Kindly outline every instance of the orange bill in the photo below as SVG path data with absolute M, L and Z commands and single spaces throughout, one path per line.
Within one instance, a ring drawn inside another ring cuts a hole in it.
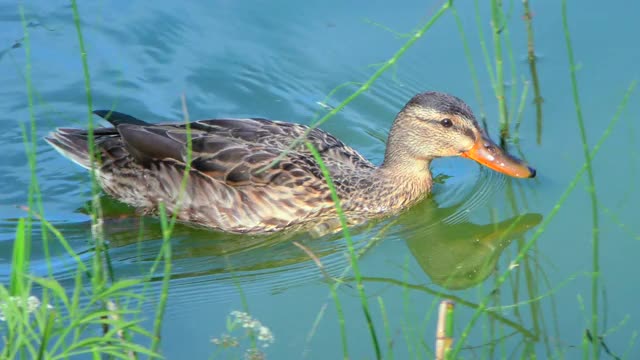
M 532 178 L 536 176 L 536 170 L 528 165 L 524 162 L 512 156 L 504 151 L 500 147 L 484 136 L 480 136 L 473 148 L 461 154 L 461 156 L 472 159 L 489 168 L 513 177 L 522 178 Z

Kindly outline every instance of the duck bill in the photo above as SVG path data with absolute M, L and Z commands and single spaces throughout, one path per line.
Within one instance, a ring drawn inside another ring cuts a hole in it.
M 532 178 L 536 176 L 536 170 L 528 165 L 524 162 L 508 154 L 493 142 L 484 136 L 478 136 L 479 140 L 474 144 L 473 148 L 462 153 L 461 156 L 472 159 L 489 168 L 499 172 L 513 177 L 522 178 Z

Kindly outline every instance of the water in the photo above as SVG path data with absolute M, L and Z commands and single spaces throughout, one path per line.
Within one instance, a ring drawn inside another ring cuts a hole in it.
M 413 358 L 428 354 L 419 342 L 432 346 L 434 337 L 433 291 L 446 292 L 457 299 L 456 328 L 458 334 L 475 311 L 465 302 L 477 303 L 489 292 L 505 308 L 495 313 L 540 336 L 534 340 L 500 321 L 502 329 L 491 335 L 486 315 L 472 330 L 467 345 L 480 347 L 466 352 L 505 358 L 524 341 L 531 342 L 540 357 L 580 357 L 582 337 L 590 322 L 592 252 L 590 203 L 584 178 L 526 256 L 519 264 L 510 263 L 542 219 L 546 218 L 585 161 L 573 105 L 559 3 L 534 4 L 535 41 L 544 112 L 542 143 L 537 145 L 531 87 L 522 119 L 519 149 L 540 174 L 535 180 L 509 180 L 463 159 L 436 160 L 433 173 L 450 176 L 435 187 L 433 197 L 405 214 L 357 230 L 354 239 L 359 250 L 370 246 L 360 263 L 379 336 L 385 338 L 377 297 L 384 301 L 397 358 Z M 436 2 L 409 1 L 399 6 L 385 1 L 345 3 L 194 1 L 180 4 L 167 1 L 147 2 L 83 2 L 80 7 L 95 108 L 113 108 L 152 121 L 182 119 L 180 96 L 185 94 L 191 118 L 259 116 L 308 124 L 350 94 L 358 85 L 346 85 L 327 101 L 326 97 L 335 87 L 348 82 L 363 82 L 400 47 L 411 33 L 441 5 Z M 347 265 L 345 241 L 339 235 L 313 239 L 305 235 L 263 238 L 225 235 L 179 226 L 172 242 L 175 260 L 161 348 L 167 358 L 206 358 L 218 350 L 210 340 L 226 331 L 226 315 L 242 307 L 240 287 L 252 314 L 275 333 L 276 341 L 266 352 L 270 358 L 338 358 L 343 355 L 335 306 L 321 270 L 293 241 L 302 244 L 319 257 L 327 273 L 337 277 Z M 45 217 L 59 228 L 83 259 L 91 259 L 89 218 L 82 210 L 91 195 L 87 172 L 57 154 L 40 139 L 57 127 L 86 126 L 86 99 L 80 54 L 71 9 L 66 3 L 35 1 L 24 4 L 29 33 L 38 141 L 38 178 L 42 191 Z M 478 114 L 485 111 L 493 138 L 497 132 L 497 107 L 478 41 L 473 5 L 457 3 L 481 85 L 482 105 L 476 96 L 454 18 L 448 13 L 366 92 L 322 126 L 376 162 L 381 162 L 387 131 L 397 111 L 413 94 L 427 90 L 447 91 L 465 99 Z M 639 151 L 637 121 L 640 109 L 636 94 L 594 161 L 596 192 L 600 202 L 601 328 L 610 351 L 633 358 L 640 353 L 631 341 L 640 324 L 636 301 L 640 288 L 632 276 L 640 246 L 640 228 L 637 221 Z M 637 3 L 613 9 L 593 0 L 569 4 L 569 16 L 589 145 L 593 146 L 609 123 L 629 83 L 639 75 L 640 49 L 635 47 Z M 0 95 L 1 123 L 0 200 L 0 280 L 6 286 L 17 217 L 24 217 L 30 177 L 20 128 L 30 123 L 24 72 L 26 58 L 19 10 L 15 3 L 3 1 L 0 5 Z M 142 278 L 161 247 L 158 220 L 141 219 L 115 217 L 107 219 L 105 229 L 117 278 Z M 372 358 L 374 354 L 355 289 L 345 285 L 339 290 L 349 339 L 349 354 L 354 358 Z M 526 56 L 526 35 L 520 3 L 515 3 L 508 23 L 517 78 L 507 72 L 508 94 L 515 85 L 518 100 L 525 80 L 530 78 Z M 53 244 L 51 260 L 55 278 L 71 289 L 76 265 L 60 245 Z M 47 275 L 40 234 L 36 229 L 32 273 Z M 159 281 L 152 281 L 150 300 L 143 306 L 144 318 L 152 319 Z M 488 5 L 480 11 L 487 44 L 491 48 Z M 511 278 L 496 292 L 495 277 L 511 267 Z M 489 343 L 507 336 L 491 354 Z M 321 310 L 325 314 L 315 329 L 314 321 Z M 513 234 L 501 236 L 512 225 Z M 419 287 L 397 285 L 403 281 Z

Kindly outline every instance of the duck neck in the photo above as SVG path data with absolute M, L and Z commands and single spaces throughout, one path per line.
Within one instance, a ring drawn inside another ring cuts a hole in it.
M 392 201 L 396 202 L 392 207 L 405 207 L 410 205 L 421 199 L 428 194 L 431 189 L 432 183 L 432 175 L 429 168 L 431 159 L 416 159 L 404 154 L 395 153 L 391 155 L 387 154 L 383 163 L 377 170 L 378 179 L 383 182 L 383 186 L 388 188 L 388 192 Z
M 379 178 L 384 182 L 389 182 L 387 186 L 391 186 L 390 191 L 396 194 L 391 196 L 403 203 L 402 207 L 407 206 L 421 199 L 430 191 L 432 183 L 432 176 L 429 168 L 432 158 L 421 156 L 425 153 L 417 153 L 416 149 L 425 144 L 415 144 L 407 143 L 407 132 L 413 131 L 411 127 L 401 126 L 400 122 L 407 118 L 401 112 L 396 118 L 390 131 L 386 146 L 385 157 L 383 162 L 377 170 L 380 174 Z M 419 138 L 416 136 L 412 136 L 408 138 Z

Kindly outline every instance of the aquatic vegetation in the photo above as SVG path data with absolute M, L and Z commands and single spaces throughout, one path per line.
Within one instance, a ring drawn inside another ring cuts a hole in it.
M 250 343 L 244 354 L 245 359 L 251 360 L 266 359 L 266 353 L 263 351 L 275 342 L 275 337 L 271 330 L 266 326 L 246 312 L 233 310 L 227 318 L 227 333 L 224 333 L 217 337 L 212 338 L 211 342 L 222 349 L 239 348 L 246 342 Z M 232 335 L 238 332 L 244 332 L 239 335 Z
M 596 191 L 598 172 L 594 158 L 620 123 L 637 84 L 633 80 L 608 124 L 591 128 L 578 96 L 579 60 L 573 56 L 566 0 L 561 9 L 569 60 L 568 78 L 552 85 L 570 84 L 579 128 L 576 137 L 582 147 L 585 164 L 574 169 L 560 186 L 549 175 L 527 185 L 495 178 L 499 207 L 480 196 L 470 217 L 470 207 L 424 202 L 399 217 L 357 228 L 348 228 L 348 200 L 339 195 L 340 179 L 331 178 L 320 149 L 299 136 L 293 144 L 315 158 L 340 221 L 333 224 L 343 233 L 321 238 L 292 238 L 228 237 L 176 225 L 179 219 L 159 200 L 156 219 L 135 217 L 125 226 L 109 216 L 124 217 L 121 211 L 107 212 L 97 181 L 96 135 L 105 129 L 95 128 L 92 115 L 94 100 L 89 59 L 99 59 L 101 49 L 85 44 L 82 29 L 91 23 L 82 18 L 75 0 L 71 7 L 86 95 L 86 134 L 91 191 L 78 196 L 90 203 L 76 224 L 52 215 L 39 186 L 64 171 L 46 169 L 49 153 L 38 148 L 44 133 L 53 130 L 40 116 L 50 112 L 45 99 L 51 92 L 38 92 L 32 83 L 31 33 L 38 25 L 35 14 L 21 12 L 24 37 L 0 53 L 0 60 L 23 65 L 15 53 L 24 52 L 24 68 L 18 71 L 25 81 L 29 114 L 22 131 L 29 173 L 18 179 L 30 181 L 18 217 L 1 220 L 12 242 L 11 272 L 0 286 L 0 359 L 132 358 L 168 358 L 172 329 L 164 313 L 185 280 L 197 280 L 198 291 L 186 296 L 209 299 L 207 291 L 241 298 L 240 310 L 211 309 L 215 316 L 204 323 L 214 329 L 194 340 L 214 358 L 259 359 L 286 351 L 287 327 L 290 319 L 267 326 L 252 313 L 256 289 L 267 289 L 274 298 L 302 283 L 328 295 L 324 298 L 305 299 L 306 310 L 319 303 L 319 309 L 304 338 L 304 349 L 292 349 L 300 358 L 323 357 L 326 351 L 343 358 L 574 358 L 581 350 L 584 358 L 634 358 L 636 332 L 628 330 L 630 315 L 609 319 L 605 263 L 600 262 L 606 220 L 598 215 L 603 209 L 626 234 L 637 239 L 633 226 L 617 219 L 616 208 Z M 549 68 L 538 68 L 536 48 L 546 38 L 533 38 L 535 15 L 528 2 L 508 4 L 494 0 L 489 5 L 476 1 L 476 30 L 468 31 L 473 16 L 466 5 L 446 1 L 414 30 L 405 35 L 383 24 L 369 23 L 393 34 L 398 50 L 374 66 L 370 77 L 338 86 L 324 100 L 304 102 L 320 108 L 310 130 L 360 105 L 396 107 L 397 100 L 425 85 L 395 76 L 397 68 L 416 66 L 402 59 L 419 40 L 431 47 L 431 28 L 451 13 L 458 27 L 477 100 L 479 119 L 485 129 L 500 131 L 500 146 L 516 154 L 532 143 L 543 143 L 543 92 L 553 87 L 541 85 L 536 73 Z M 577 192 L 586 173 L 592 225 L 578 218 L 576 227 L 591 234 L 590 245 L 581 238 L 559 238 L 538 248 L 538 242 L 565 208 L 570 194 Z M 591 268 L 551 279 L 547 252 L 561 242 L 570 242 L 590 250 Z M 433 343 L 436 308 L 444 298 L 456 302 L 456 331 L 446 331 L 444 356 Z M 251 83 L 239 82 L 243 98 L 263 81 L 275 79 L 269 66 L 253 68 L 246 62 Z M 584 316 L 582 332 L 563 333 L 557 319 L 566 315 L 572 301 L 580 303 L 575 314 Z M 176 179 L 176 197 L 184 196 L 194 153 L 193 140 L 188 134 L 184 153 L 186 168 Z M 587 277 L 588 296 L 555 303 L 561 289 Z M 384 139 L 387 127 L 355 118 L 356 127 L 372 139 Z M 302 269 L 306 270 L 298 282 L 270 283 L 267 276 Z M 461 176 L 441 173 L 435 185 L 443 193 L 463 189 L 449 186 Z M 185 257 L 202 264 L 214 258 L 229 265 L 183 270 Z M 477 70 L 472 49 L 479 44 L 487 74 Z M 397 97 L 375 87 L 391 75 Z M 526 71 L 517 65 L 518 48 L 526 40 Z M 551 187 L 556 191 L 545 205 L 533 204 Z M 524 21 L 527 37 L 516 38 L 516 21 Z M 185 125 L 190 122 L 184 95 L 181 107 Z M 423 71 L 432 58 L 421 58 L 415 71 Z M 384 246 L 403 249 L 400 260 Z M 280 102 L 282 84 L 277 83 L 273 94 Z M 326 83 L 309 85 L 321 87 L 312 97 L 324 94 Z M 162 44 L 176 43 L 175 31 Z M 193 100 L 202 112 L 201 93 Z M 629 168 L 637 167 L 637 158 L 630 157 Z M 250 100 L 261 101 L 264 97 L 256 92 Z M 285 154 L 274 154 L 273 161 L 283 160 Z M 143 26 L 131 32 L 147 35 Z M 32 260 L 41 257 L 45 260 L 33 267 Z M 369 97 L 360 104 L 356 100 L 361 94 Z M 450 89 L 437 89 L 457 92 L 458 82 Z M 316 345 L 328 341 L 332 349 Z M 153 30 L 164 34 L 164 25 Z M 594 129 L 601 129 L 596 143 Z M 620 341 L 628 341 L 626 353 Z M 555 127 L 546 125 L 545 135 Z
M 21 296 L 10 296 L 4 301 L 0 301 L 0 321 L 6 321 L 6 313 L 9 307 L 14 307 L 29 314 L 34 312 L 41 306 L 41 302 L 39 298 L 33 295 L 29 295 L 26 299 Z M 53 309 L 53 306 L 49 304 L 45 304 L 47 309 Z

